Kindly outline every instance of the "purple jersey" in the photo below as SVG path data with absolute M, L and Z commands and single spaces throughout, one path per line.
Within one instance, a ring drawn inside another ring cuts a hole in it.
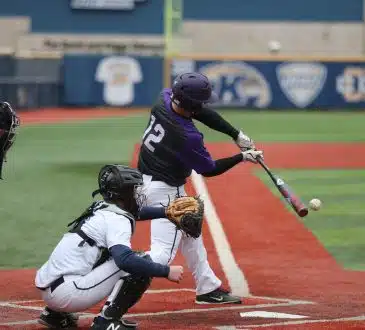
M 215 163 L 206 149 L 203 140 L 203 135 L 198 131 L 193 122 L 192 119 L 186 118 L 174 112 L 171 106 L 171 89 L 164 89 L 161 94 L 158 103 L 152 107 L 149 123 L 145 131 L 139 156 L 138 168 L 143 174 L 152 175 L 154 180 L 163 181 L 172 186 L 180 186 L 186 182 L 186 178 L 191 175 L 192 170 L 201 173 L 212 171 L 215 167 Z

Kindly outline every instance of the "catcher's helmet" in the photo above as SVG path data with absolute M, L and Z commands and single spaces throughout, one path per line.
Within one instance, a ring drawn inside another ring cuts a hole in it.
M 204 75 L 200 73 L 185 73 L 177 76 L 173 82 L 172 91 L 172 101 L 178 106 L 182 108 L 187 111 L 194 112 L 201 109 L 202 105 L 206 103 L 212 103 L 216 101 L 217 97 L 213 90 L 208 78 Z
M 6 159 L 6 155 L 7 151 L 11 148 L 15 140 L 16 136 L 16 130 L 19 125 L 20 127 L 20 122 L 19 118 L 16 113 L 8 102 L 0 102 L 0 179 L 2 179 L 1 175 L 3 163 Z
M 126 194 L 135 194 L 135 188 L 142 185 L 143 181 L 143 177 L 141 172 L 136 169 L 121 165 L 116 165 L 106 165 L 100 169 L 98 180 L 99 189 L 92 193 L 93 198 L 96 194 L 100 193 L 106 201 L 110 200 L 121 199 L 133 196 L 126 196 Z

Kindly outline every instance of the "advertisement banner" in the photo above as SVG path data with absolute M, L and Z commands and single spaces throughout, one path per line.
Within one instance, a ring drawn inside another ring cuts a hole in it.
M 71 8 L 74 9 L 79 9 L 102 10 L 131 10 L 135 9 L 135 5 L 139 2 L 144 2 L 148 0 L 71 0 Z
M 150 106 L 155 102 L 162 87 L 163 73 L 163 58 L 155 57 L 106 56 L 94 55 L 66 55 L 64 59 L 64 103 L 72 105 L 107 106 L 116 106 L 120 107 L 129 106 Z
M 320 108 L 327 109 L 356 108 L 365 108 L 365 62 L 315 62 L 251 61 L 186 60 L 174 59 L 171 64 L 171 81 L 181 72 L 198 71 L 208 76 L 213 83 L 215 91 L 219 97 L 218 107 L 236 107 L 266 109 Z

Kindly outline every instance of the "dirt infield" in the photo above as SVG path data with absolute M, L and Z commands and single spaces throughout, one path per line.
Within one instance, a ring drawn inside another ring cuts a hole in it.
M 59 108 L 55 109 L 45 109 L 32 111 L 22 112 L 20 115 L 21 123 L 26 125 L 39 124 L 46 124 L 62 122 L 81 121 L 91 119 L 110 117 L 122 116 L 126 116 L 139 113 L 145 113 L 147 109 L 141 108 L 130 108 L 122 109 L 118 108 L 114 109 L 108 108 L 82 109 L 76 108 Z
M 214 329 L 226 330 L 245 329 L 365 329 L 365 284 L 363 272 L 346 271 L 336 262 L 304 224 L 288 211 L 283 204 L 253 173 L 254 165 L 238 166 L 222 176 L 205 180 L 209 193 L 223 226 L 236 262 L 244 273 L 250 287 L 251 297 L 245 299 L 243 305 L 225 306 L 198 306 L 194 304 L 194 285 L 192 277 L 188 272 L 181 284 L 176 285 L 161 279 L 154 280 L 151 289 L 136 306 L 130 310 L 131 316 L 140 322 L 140 329 L 199 329 L 203 330 Z M 323 144 L 282 144 L 259 145 L 265 150 L 265 158 L 272 168 L 332 168 L 365 168 L 365 144 Z M 33 286 L 34 270 L 10 270 L 0 272 L 0 329 L 43 329 L 35 323 L 43 305 L 38 292 Z M 227 287 L 228 281 L 222 269 L 213 240 L 213 235 L 205 223 L 204 232 L 205 242 L 211 265 Z M 149 223 L 139 223 L 133 241 L 134 248 L 149 249 Z M 226 156 L 236 151 L 235 145 L 215 144 L 208 146 L 214 157 Z M 87 329 L 93 316 L 100 309 L 96 307 L 81 314 L 80 328 Z M 179 254 L 173 264 L 185 263 Z M 188 185 L 188 192 L 194 192 L 191 181 Z M 337 156 L 346 151 L 346 160 Z

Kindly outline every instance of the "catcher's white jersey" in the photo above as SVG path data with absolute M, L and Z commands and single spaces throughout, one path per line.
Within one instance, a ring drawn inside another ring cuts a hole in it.
M 91 246 L 87 243 L 81 244 L 83 240 L 77 233 L 66 233 L 53 251 L 49 259 L 37 272 L 35 282 L 36 286 L 40 288 L 46 288 L 54 281 L 64 275 L 85 275 L 90 273 L 100 256 L 101 250 L 97 247 L 102 247 L 109 248 L 115 245 L 120 244 L 131 247 L 132 226 L 129 218 L 126 217 L 127 212 L 114 205 L 105 203 L 107 207 L 97 211 L 81 227 L 82 231 L 96 242 L 96 246 Z

